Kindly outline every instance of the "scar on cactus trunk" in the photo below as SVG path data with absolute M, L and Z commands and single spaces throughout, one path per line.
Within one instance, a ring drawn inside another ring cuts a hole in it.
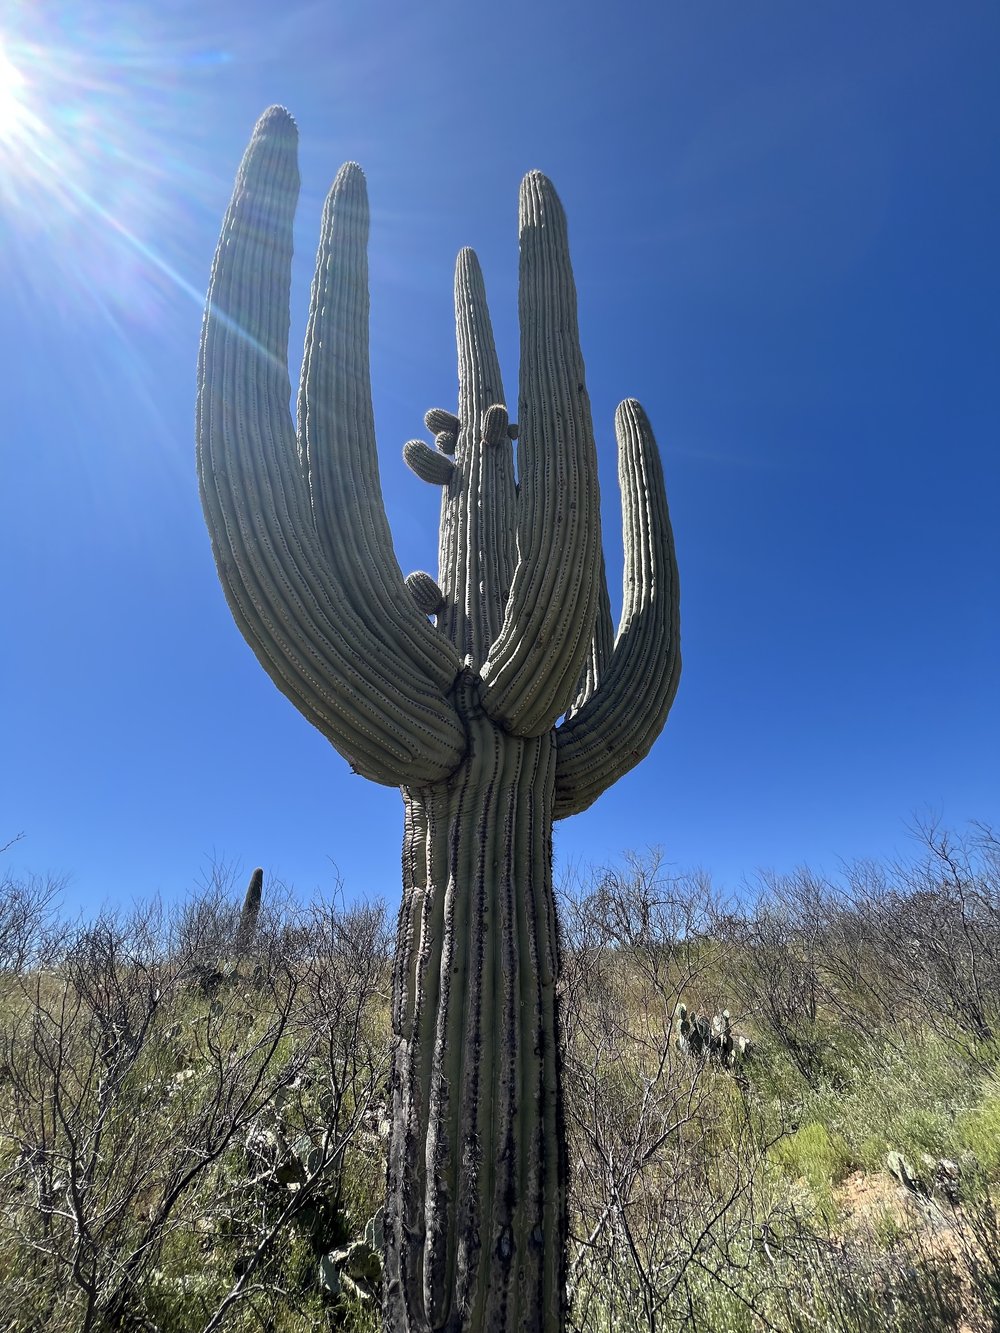
M 213 268 L 200 357 L 197 437 L 201 493 L 220 579 L 237 624 L 275 683 L 363 776 L 402 789 L 405 820 L 402 899 L 393 986 L 393 1120 L 389 1151 L 384 1316 L 389 1333 L 557 1331 L 565 1324 L 566 1157 L 561 1122 L 557 998 L 558 954 L 551 857 L 552 821 L 581 811 L 645 755 L 663 726 L 679 677 L 677 573 L 659 455 L 642 407 L 628 399 L 616 413 L 625 559 L 621 618 L 613 630 L 601 543 L 597 467 L 563 210 L 549 181 L 536 171 L 524 178 L 520 200 L 520 376 L 516 425 L 509 421 L 479 264 L 470 249 L 458 255 L 455 288 L 459 381 L 458 412 L 432 408 L 424 420 L 436 444 L 411 439 L 403 457 L 419 478 L 442 489 L 438 577 L 399 570 L 381 498 L 368 362 L 367 196 L 361 168 L 349 163 L 337 176 L 324 209 L 295 425 L 290 414 L 287 358 L 292 223 L 298 190 L 295 124 L 282 108 L 262 116 L 240 168 Z

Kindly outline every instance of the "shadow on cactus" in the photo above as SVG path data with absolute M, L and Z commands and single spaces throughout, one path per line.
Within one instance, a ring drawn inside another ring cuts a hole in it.
M 552 820 L 580 812 L 645 755 L 663 726 L 679 677 L 677 573 L 659 456 L 643 409 L 629 399 L 616 412 L 625 553 L 622 613 L 614 633 L 602 554 L 596 453 L 581 353 L 564 212 L 550 182 L 537 171 L 525 177 L 520 194 L 520 378 L 516 427 L 510 423 L 478 261 L 470 249 L 458 255 L 455 284 L 459 380 L 457 414 L 434 408 L 424 420 L 436 443 L 409 441 L 403 457 L 419 478 L 442 489 L 438 577 L 399 570 L 382 504 L 369 376 L 366 187 L 358 165 L 341 168 L 325 206 L 294 427 L 287 364 L 292 224 L 298 189 L 295 125 L 282 108 L 261 117 L 240 169 L 214 263 L 199 364 L 198 455 L 202 497 L 220 579 L 236 622 L 272 679 L 361 775 L 403 791 L 404 879 L 393 986 L 394 1061 L 385 1238 L 384 1317 L 389 1330 L 554 1330 L 563 1327 L 567 1165 L 562 1131 L 557 1006 L 558 947 L 551 864 Z

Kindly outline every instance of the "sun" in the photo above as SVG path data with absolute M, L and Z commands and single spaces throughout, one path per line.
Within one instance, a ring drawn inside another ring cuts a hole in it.
M 23 127 L 27 114 L 27 109 L 24 97 L 27 87 L 27 80 L 18 68 L 9 58 L 0 41 L 0 143 L 13 141 Z
M 170 291 L 202 305 L 202 295 L 149 240 L 155 227 L 166 220 L 173 226 L 181 206 L 197 197 L 201 179 L 186 153 L 189 132 L 199 143 L 201 117 L 192 114 L 183 92 L 199 75 L 203 61 L 185 45 L 165 44 L 119 13 L 157 7 L 88 3 L 45 5 L 26 0 L 0 0 L 0 282 L 7 302 L 12 292 L 34 311 L 39 291 L 55 289 L 62 304 L 77 300 L 113 322 L 157 317 Z M 81 20 L 70 44 L 53 15 L 71 8 Z

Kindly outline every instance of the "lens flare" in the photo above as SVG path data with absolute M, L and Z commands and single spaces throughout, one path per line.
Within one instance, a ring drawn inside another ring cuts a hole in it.
M 154 328 L 177 302 L 201 304 L 200 281 L 193 285 L 183 275 L 190 264 L 186 246 L 206 194 L 214 193 L 204 126 L 212 124 L 218 64 L 226 62 L 225 52 L 206 52 L 194 19 L 186 29 L 158 16 L 153 6 L 115 6 L 78 0 L 67 6 L 38 6 L 28 0 L 6 0 L 0 34 L 0 280 L 10 303 L 56 312 Z
M 31 113 L 27 103 L 28 80 L 22 71 L 9 56 L 0 38 L 0 152 L 7 156 L 28 131 Z
M 16 137 L 19 127 L 24 115 L 23 91 L 26 84 L 25 78 L 0 44 L 0 142 L 6 142 Z

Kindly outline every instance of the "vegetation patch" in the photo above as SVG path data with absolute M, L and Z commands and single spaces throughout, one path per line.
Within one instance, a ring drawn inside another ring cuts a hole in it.
M 986 829 L 962 843 L 934 832 L 920 860 L 902 868 L 850 872 L 843 884 L 771 876 L 750 903 L 728 903 L 701 878 L 671 876 L 652 858 L 638 858 L 563 889 L 560 991 L 567 1147 L 571 1173 L 568 1285 L 571 1333 L 698 1330 L 976 1333 L 1000 1326 L 1000 1235 L 995 1206 L 1000 1144 L 1000 847 Z M 0 1328 L 13 1332 L 154 1329 L 161 1333 L 341 1330 L 372 1333 L 381 1326 L 382 1210 L 391 1114 L 389 1004 L 393 933 L 382 905 L 283 901 L 271 885 L 245 899 L 226 879 L 171 910 L 159 905 L 67 924 L 44 885 L 0 883 Z

